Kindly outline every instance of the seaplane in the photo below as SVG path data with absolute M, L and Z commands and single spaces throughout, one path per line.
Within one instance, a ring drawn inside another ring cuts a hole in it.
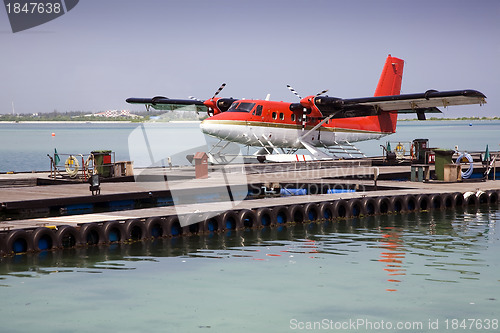
M 354 158 L 354 154 L 363 154 L 352 144 L 356 142 L 377 139 L 395 133 L 399 113 L 414 113 L 419 120 L 426 120 L 426 113 L 441 113 L 438 107 L 475 104 L 484 105 L 487 97 L 481 92 L 469 89 L 465 90 L 444 91 L 428 90 L 422 93 L 400 94 L 401 89 L 404 61 L 388 54 L 374 96 L 368 97 L 344 99 L 325 95 L 328 90 L 302 98 L 289 84 L 287 88 L 299 98 L 298 102 L 271 101 L 269 94 L 264 100 L 253 100 L 217 97 L 226 85 L 222 85 L 211 98 L 203 101 L 191 97 L 187 99 L 172 99 L 161 96 L 150 98 L 126 98 L 128 103 L 145 105 L 147 110 L 172 110 L 172 106 L 180 107 L 190 105 L 206 107 L 209 116 L 200 123 L 202 132 L 219 140 L 208 153 L 216 156 L 230 142 L 259 148 L 255 154 L 259 161 L 299 161 L 331 159 L 336 157 L 333 149 L 339 149 Z M 310 155 L 295 154 L 300 149 L 306 149 Z M 218 146 L 219 152 L 213 151 Z

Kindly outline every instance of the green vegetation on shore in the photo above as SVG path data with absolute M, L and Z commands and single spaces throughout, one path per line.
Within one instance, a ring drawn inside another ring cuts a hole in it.
M 199 120 L 199 116 L 193 111 L 182 112 L 148 111 L 134 112 L 132 116 L 103 117 L 89 112 L 79 111 L 62 112 L 54 111 L 47 113 L 25 114 L 6 114 L 0 115 L 0 122 L 34 122 L 38 121 L 43 122 L 63 121 L 88 122 L 107 122 L 114 121 L 133 122 L 158 121 L 163 122 L 174 121 Z M 205 113 L 200 112 L 200 117 L 205 115 Z
M 493 117 L 465 117 L 451 118 L 447 118 L 433 117 L 427 118 L 427 120 L 436 121 L 451 121 L 470 120 L 500 120 L 500 116 L 497 116 Z M 408 119 L 398 119 L 398 121 L 419 121 L 419 120 L 415 118 L 412 118 Z

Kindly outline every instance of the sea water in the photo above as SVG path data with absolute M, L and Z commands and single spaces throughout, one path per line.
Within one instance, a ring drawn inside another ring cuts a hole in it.
M 100 248 L 95 247 L 4 258 L 0 260 L 0 320 L 2 332 L 286 332 L 294 331 L 393 332 L 498 331 L 500 315 L 500 235 L 499 230 L 500 210 L 484 207 L 477 211 L 444 211 L 389 215 L 331 222 L 311 223 L 192 237 L 154 240 Z
M 0 123 L 0 172 L 45 171 L 50 170 L 50 161 L 46 154 L 53 155 L 55 149 L 62 154 L 71 154 L 75 156 L 97 150 L 111 150 L 115 152 L 115 161 L 134 160 L 135 166 L 149 166 L 152 162 L 143 160 L 141 152 L 160 152 L 161 158 L 178 157 L 172 162 L 178 165 L 185 165 L 189 163 L 184 156 L 202 146 L 207 150 L 207 145 L 213 144 L 215 140 L 202 135 L 198 123 L 103 123 Z M 490 151 L 500 149 L 500 121 L 413 121 L 399 122 L 396 133 L 378 140 L 356 143 L 356 146 L 368 156 L 379 156 L 383 154 L 381 145 L 385 146 L 387 141 L 393 142 L 391 146 L 394 149 L 397 142 L 409 142 L 414 139 L 428 138 L 430 147 L 452 149 L 457 145 L 460 151 L 485 151 L 487 144 Z M 240 153 L 245 154 L 253 152 L 243 147 Z

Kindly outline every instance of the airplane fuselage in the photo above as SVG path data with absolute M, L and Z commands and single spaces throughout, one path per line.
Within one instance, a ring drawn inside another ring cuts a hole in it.
M 297 111 L 290 110 L 291 103 L 260 100 L 241 100 L 234 103 L 229 110 L 204 120 L 200 126 L 204 133 L 223 140 L 235 142 L 245 145 L 256 146 L 272 146 L 280 148 L 303 148 L 304 141 L 315 147 L 333 146 L 340 142 L 355 142 L 380 138 L 395 132 L 397 117 L 397 112 L 392 113 L 388 112 L 362 117 L 353 117 L 333 118 L 317 126 L 324 118 L 311 112 L 304 120 L 301 110 Z

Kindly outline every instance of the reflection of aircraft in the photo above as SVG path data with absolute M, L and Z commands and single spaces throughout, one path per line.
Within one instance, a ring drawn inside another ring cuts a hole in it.
M 207 106 L 209 117 L 200 124 L 203 132 L 224 141 L 229 141 L 262 148 L 258 153 L 269 154 L 279 147 L 283 153 L 287 152 L 289 159 L 295 159 L 297 155 L 290 155 L 298 149 L 305 148 L 317 159 L 332 158 L 319 149 L 340 146 L 350 146 L 351 142 L 377 139 L 395 132 L 398 113 L 416 113 L 419 120 L 425 120 L 425 113 L 437 113 L 442 112 L 436 107 L 443 106 L 473 104 L 484 104 L 486 97 L 480 92 L 473 90 L 445 91 L 441 92 L 430 90 L 423 93 L 400 95 L 404 61 L 389 55 L 386 60 L 374 97 L 346 99 L 324 96 L 326 91 L 302 98 L 289 86 L 290 90 L 300 98 L 300 102 L 294 103 L 271 101 L 267 98 L 263 100 L 241 100 L 230 98 L 218 98 L 217 96 L 226 84 L 222 85 L 212 98 L 204 101 L 192 99 L 182 100 L 162 97 L 146 98 L 128 98 L 126 102 L 145 104 L 148 110 L 151 107 L 158 110 L 170 110 L 173 105 L 194 105 Z

